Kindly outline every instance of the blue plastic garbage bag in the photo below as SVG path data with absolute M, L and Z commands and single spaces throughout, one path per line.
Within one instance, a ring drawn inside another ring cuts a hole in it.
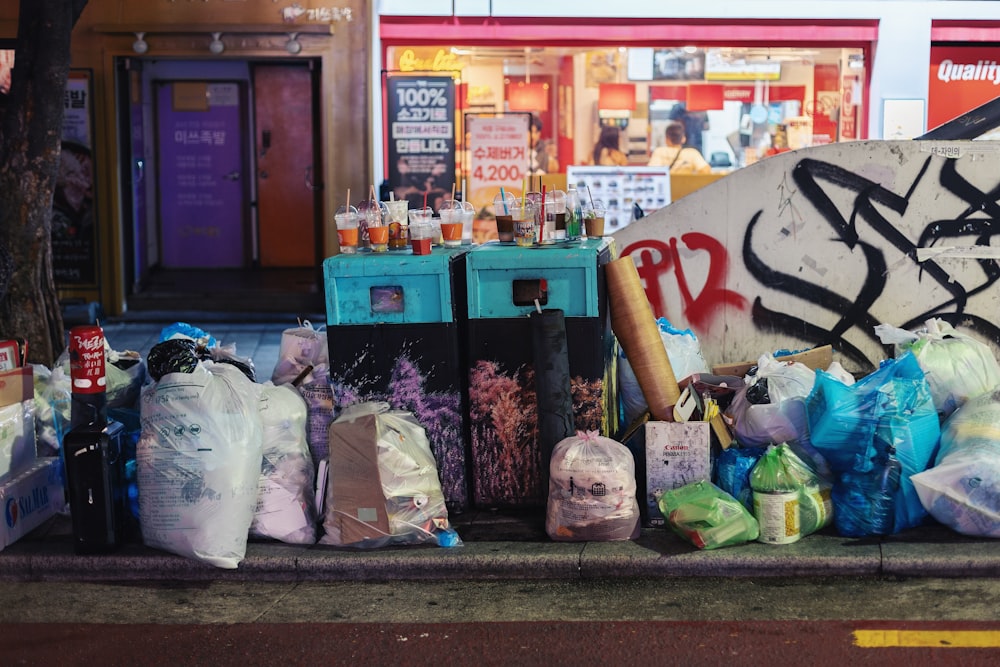
M 901 468 L 899 485 L 894 495 L 892 533 L 919 525 L 928 517 L 909 477 L 927 469 L 934 457 L 940 438 L 940 425 L 927 380 L 915 357 L 909 351 L 898 358 L 884 361 L 879 369 L 849 387 L 824 371 L 817 371 L 815 385 L 806 402 L 812 444 L 827 461 L 838 479 L 834 482 L 834 507 L 838 531 L 846 535 L 883 534 L 883 530 L 863 525 L 841 525 L 841 520 L 853 516 L 862 521 L 874 515 L 874 507 L 885 509 L 874 491 L 866 492 L 859 476 L 880 474 L 891 455 L 897 459 Z

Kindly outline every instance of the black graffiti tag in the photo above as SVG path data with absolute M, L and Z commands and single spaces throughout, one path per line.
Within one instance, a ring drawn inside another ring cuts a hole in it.
M 753 236 L 764 210 L 754 214 L 746 228 L 742 252 L 747 271 L 764 285 L 783 293 L 806 300 L 837 315 L 839 319 L 832 327 L 825 328 L 786 312 L 769 308 L 759 296 L 752 306 L 752 320 L 759 329 L 795 336 L 816 345 L 828 344 L 862 368 L 872 369 L 878 364 L 843 337 L 853 329 L 879 345 L 874 327 L 880 322 L 870 309 L 886 288 L 888 270 L 885 253 L 879 246 L 887 243 L 919 266 L 920 281 L 927 279 L 942 287 L 950 297 L 939 303 L 927 304 L 924 311 L 907 322 L 893 324 L 908 329 L 917 327 L 930 317 L 938 317 L 956 326 L 970 328 L 995 344 L 1000 344 L 1000 328 L 978 315 L 966 312 L 969 297 L 990 287 L 1000 278 L 1000 264 L 992 258 L 978 258 L 978 263 L 984 274 L 981 284 L 969 288 L 953 280 L 948 272 L 932 259 L 918 263 L 916 248 L 929 247 L 944 239 L 973 235 L 977 244 L 989 246 L 991 237 L 998 232 L 1000 185 L 988 192 L 982 191 L 958 173 L 955 159 L 946 160 L 940 171 L 939 185 L 968 205 L 954 219 L 934 221 L 925 226 L 916 244 L 882 214 L 880 210 L 888 210 L 901 216 L 906 212 L 911 196 L 928 173 L 932 158 L 928 157 L 905 195 L 896 194 L 877 183 L 833 164 L 813 159 L 802 159 L 791 172 L 798 189 L 835 234 L 832 240 L 862 253 L 868 269 L 857 294 L 845 296 L 825 287 L 769 266 L 753 249 Z M 851 209 L 845 215 L 827 192 L 826 186 L 854 192 Z

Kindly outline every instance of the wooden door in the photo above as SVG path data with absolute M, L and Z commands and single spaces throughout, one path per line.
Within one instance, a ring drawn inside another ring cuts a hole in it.
M 246 229 L 245 147 L 243 142 L 245 109 L 244 90 L 240 82 L 204 81 L 159 81 L 156 87 L 157 94 L 158 184 L 161 265 L 165 268 L 243 268 L 249 256 Z
M 312 73 L 307 63 L 297 64 L 254 64 L 253 70 L 255 142 L 257 173 L 257 202 L 260 267 L 311 267 L 317 264 L 317 217 L 316 192 L 320 182 L 316 157 Z

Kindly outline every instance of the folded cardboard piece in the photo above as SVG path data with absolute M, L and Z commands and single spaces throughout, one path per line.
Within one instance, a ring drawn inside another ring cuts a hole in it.
M 378 439 L 377 414 L 367 414 L 352 421 L 334 422 L 329 427 L 329 481 L 326 528 L 334 536 L 339 533 L 338 544 L 349 545 L 368 539 L 383 538 L 390 534 L 389 520 L 379 472 L 377 447 Z
M 775 358 L 779 361 L 799 362 L 804 364 L 812 370 L 826 370 L 832 362 L 832 348 L 829 344 L 789 355 L 785 355 Z M 717 365 L 713 367 L 712 372 L 716 375 L 728 375 L 744 377 L 751 368 L 758 365 L 758 360 L 753 360 Z

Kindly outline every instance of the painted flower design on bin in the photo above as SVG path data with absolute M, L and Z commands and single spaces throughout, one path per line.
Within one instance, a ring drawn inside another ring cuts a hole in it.
M 470 415 L 473 458 L 475 462 L 472 475 L 477 504 L 526 505 L 542 503 L 548 494 L 542 487 L 542 461 L 538 443 L 537 406 L 534 368 L 530 365 L 522 365 L 513 373 L 505 372 L 500 364 L 489 360 L 478 360 L 470 371 Z M 587 380 L 578 376 L 571 379 L 574 413 L 574 425 L 577 430 L 601 430 L 604 413 L 602 379 Z

